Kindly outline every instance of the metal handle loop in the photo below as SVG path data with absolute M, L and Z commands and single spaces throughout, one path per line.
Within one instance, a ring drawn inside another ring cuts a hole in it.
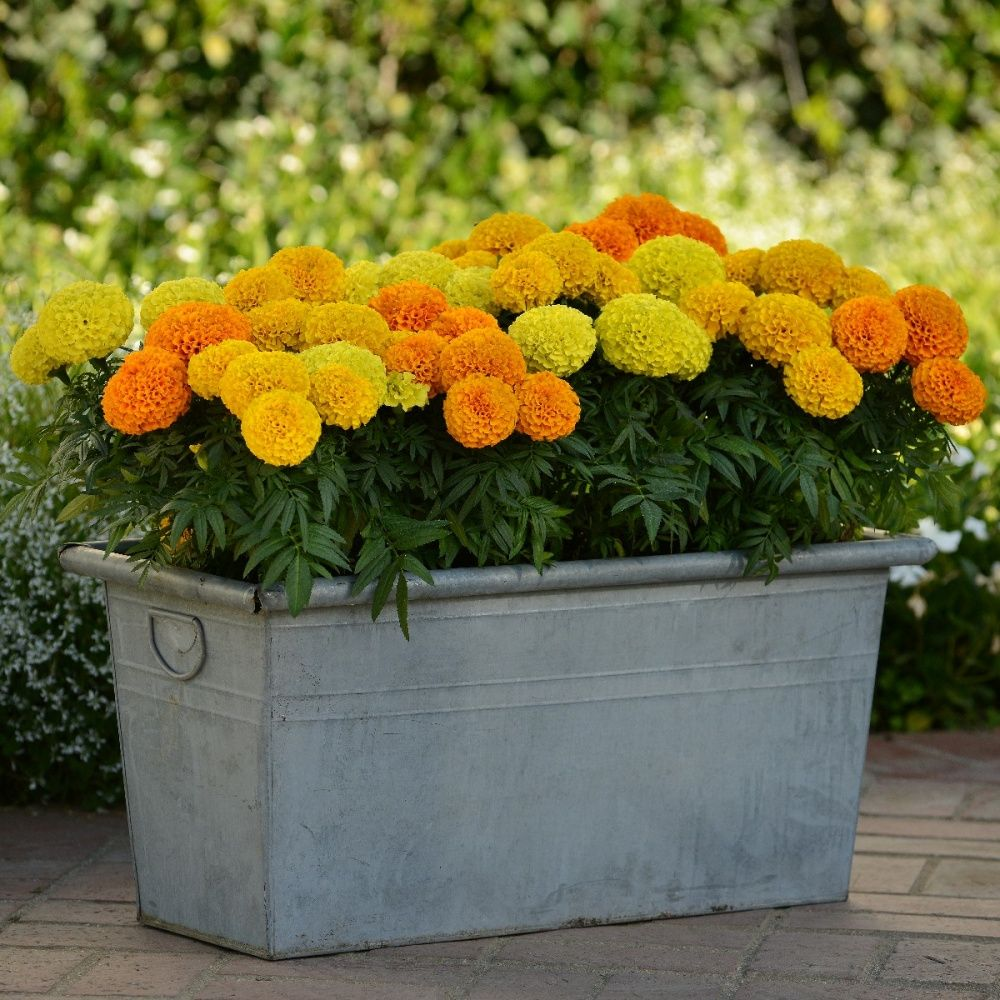
M 179 614 L 161 609 L 149 608 L 148 613 L 150 647 L 160 666 L 173 678 L 182 681 L 189 681 L 201 671 L 206 658 L 206 645 L 203 625 L 197 617 Z M 156 625 L 159 620 L 166 625 L 165 634 L 158 642 Z M 167 646 L 166 655 L 160 645 Z

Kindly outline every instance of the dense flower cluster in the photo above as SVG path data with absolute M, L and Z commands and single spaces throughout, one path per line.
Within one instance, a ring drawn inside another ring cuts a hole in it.
M 355 429 L 365 424 L 375 416 L 380 404 L 380 397 L 372 381 L 343 364 L 333 362 L 320 368 L 310 376 L 309 398 L 325 424 L 346 429 Z
M 744 284 L 733 281 L 714 281 L 688 289 L 680 298 L 679 306 L 684 313 L 689 316 L 714 339 L 737 333 L 744 315 L 755 299 L 754 292 Z
M 295 297 L 310 302 L 328 302 L 340 299 L 344 291 L 344 266 L 339 257 L 330 251 L 316 246 L 299 246 L 280 249 L 272 257 L 269 264 L 284 274 L 294 287 Z
M 611 300 L 627 294 L 637 294 L 641 292 L 641 285 L 637 276 L 626 266 L 608 256 L 601 255 L 594 281 L 585 291 L 585 298 L 602 309 Z
M 388 372 L 409 373 L 417 380 L 427 387 L 431 394 L 436 394 L 442 391 L 441 378 L 441 354 L 449 342 L 437 334 L 428 331 L 408 336 L 393 345 L 385 352 L 384 359 L 385 366 Z
M 257 353 L 257 348 L 249 341 L 229 339 L 207 347 L 192 357 L 188 363 L 188 381 L 193 392 L 201 398 L 211 399 L 219 397 L 219 383 L 230 363 L 242 354 Z
M 740 324 L 738 333 L 743 344 L 754 357 L 776 365 L 787 363 L 800 351 L 808 347 L 823 347 L 832 345 L 832 337 L 829 318 L 825 312 L 810 300 L 788 293 L 769 293 L 756 298 L 748 307 Z
M 760 292 L 759 277 L 759 269 L 761 261 L 764 255 L 764 251 L 758 248 L 748 248 L 727 254 L 724 259 L 724 264 L 726 280 L 743 284 L 755 292 Z
M 550 227 L 543 222 L 529 215 L 512 212 L 495 214 L 477 224 L 472 230 L 466 242 L 466 251 L 484 251 L 500 256 L 508 254 L 523 247 L 533 239 L 550 231 Z
M 122 433 L 136 435 L 169 427 L 188 410 L 192 394 L 187 382 L 185 363 L 177 355 L 156 347 L 148 347 L 129 355 L 108 382 L 102 400 L 103 415 L 109 425 Z
M 81 363 L 93 358 L 103 357 L 123 344 L 133 327 L 134 311 L 132 304 L 119 288 L 91 281 L 77 281 L 56 292 L 40 310 L 36 322 L 37 344 L 43 354 L 61 364 Z
M 566 230 L 587 239 L 599 252 L 608 255 L 620 262 L 628 261 L 639 245 L 639 241 L 633 228 L 625 220 L 606 216 L 600 216 L 585 222 L 569 224 Z
M 765 292 L 789 293 L 801 296 L 820 306 L 826 306 L 831 303 L 844 275 L 844 263 L 836 252 L 821 244 L 807 240 L 787 240 L 779 243 L 764 253 L 758 267 L 758 279 L 761 289 Z
M 601 214 L 602 217 L 621 220 L 629 225 L 639 243 L 644 243 L 656 237 L 676 234 L 677 217 L 679 210 L 663 196 L 651 193 L 645 193 L 640 195 L 624 195 L 614 200 L 605 207 Z
M 516 256 L 537 253 L 549 258 L 557 267 L 560 279 L 559 294 L 571 299 L 583 296 L 596 280 L 600 257 L 598 252 L 588 240 L 572 232 L 550 233 L 534 238 Z
M 250 352 L 238 356 L 228 365 L 219 382 L 219 395 L 226 408 L 237 417 L 241 417 L 251 402 L 261 395 L 275 389 L 284 389 L 299 393 L 307 393 L 309 386 L 309 372 L 301 360 L 293 354 L 282 352 Z
M 687 290 L 709 282 L 725 280 L 725 269 L 722 259 L 717 252 L 702 242 L 678 235 L 655 238 L 644 243 L 636 250 L 627 265 L 638 277 L 643 291 L 676 303 Z
M 872 296 L 863 296 L 847 300 L 833 312 L 830 318 L 833 344 L 859 372 L 885 372 L 901 360 L 907 343 L 908 328 L 902 313 L 891 298 Z
M 53 371 L 60 366 L 60 362 L 46 353 L 42 347 L 39 337 L 37 326 L 31 326 L 17 340 L 10 351 L 9 362 L 13 374 L 21 381 L 30 385 L 40 385 L 48 381 Z
M 383 265 L 378 279 L 380 287 L 399 284 L 408 281 L 416 281 L 442 290 L 457 266 L 445 256 L 429 251 L 406 251 L 389 260 Z
M 473 307 L 492 314 L 497 314 L 501 307 L 494 297 L 491 281 L 495 270 L 491 267 L 473 266 L 457 270 L 449 279 L 444 290 L 447 299 L 452 307 Z
M 512 312 L 523 312 L 529 309 L 553 303 L 561 293 L 563 285 L 561 272 L 556 262 L 541 252 L 523 251 L 504 258 L 490 277 L 490 289 L 495 300 L 502 308 Z
M 968 329 L 960 307 L 949 295 L 939 289 L 922 285 L 912 285 L 897 291 L 894 298 L 904 317 L 908 327 L 908 338 L 904 357 L 910 364 L 916 365 L 925 360 L 944 357 L 958 358 L 968 346 Z
M 951 358 L 930 358 L 919 363 L 914 369 L 911 380 L 915 403 L 941 423 L 960 425 L 970 422 L 980 416 L 986 406 L 987 392 L 983 381 L 961 361 Z
M 468 448 L 479 448 L 499 444 L 513 433 L 517 422 L 518 406 L 514 390 L 501 379 L 485 375 L 472 375 L 453 386 L 446 396 L 442 407 L 447 431 L 458 442 Z
M 341 301 L 317 306 L 310 310 L 301 332 L 300 341 L 303 348 L 345 341 L 350 342 L 379 354 L 384 348 L 391 332 L 388 323 L 378 311 L 368 306 Z
M 422 331 L 430 326 L 439 314 L 450 306 L 446 295 L 438 289 L 416 280 L 408 280 L 397 284 L 384 286 L 367 304 L 380 314 L 392 330 Z
M 805 348 L 796 354 L 784 368 L 784 380 L 787 392 L 794 402 L 804 410 L 814 416 L 835 419 L 845 416 L 855 408 L 862 398 L 863 386 L 861 378 L 857 371 L 835 347 L 814 346 Z
M 503 332 L 485 329 L 472 331 L 456 338 L 445 346 L 440 355 L 440 383 L 447 392 L 454 384 L 472 375 L 487 375 L 498 379 L 512 386 L 516 385 L 528 374 L 525 360 L 516 341 Z
M 594 353 L 597 342 L 592 320 L 579 310 L 563 305 L 537 307 L 525 312 L 512 322 L 508 332 L 510 337 L 519 347 L 530 372 L 548 372 L 564 377 L 574 373 L 584 366 Z
M 581 410 L 579 398 L 569 383 L 545 370 L 531 375 L 518 384 L 515 391 L 518 407 L 516 430 L 537 441 L 555 441 L 572 433 L 579 421 Z
M 315 308 L 300 299 L 283 299 L 267 302 L 250 310 L 246 315 L 251 328 L 251 341 L 258 349 L 267 351 L 299 348 L 307 319 Z
M 281 270 L 274 266 L 266 265 L 242 270 L 235 275 L 225 286 L 223 290 L 225 302 L 245 313 L 267 302 L 297 297 L 296 289 L 291 279 Z
M 311 376 L 326 366 L 332 364 L 342 365 L 369 382 L 379 404 L 385 399 L 387 388 L 386 368 L 382 360 L 374 353 L 353 343 L 343 341 L 332 344 L 322 345 L 306 350 L 299 357 Z
M 452 340 L 457 337 L 472 330 L 485 329 L 491 329 L 499 331 L 500 327 L 495 317 L 491 314 L 473 307 L 465 306 L 450 308 L 439 314 L 428 330 L 448 340 Z
M 359 261 L 346 268 L 344 274 L 344 288 L 343 297 L 344 301 L 365 306 L 379 291 L 379 279 L 381 272 L 381 266 L 371 261 Z
M 872 296 L 886 298 L 891 298 L 893 293 L 883 278 L 874 271 L 868 268 L 856 266 L 845 267 L 842 277 L 835 287 L 832 302 L 835 309 L 847 301 L 864 296 Z
M 147 330 L 162 313 L 173 306 L 188 302 L 202 301 L 222 304 L 225 300 L 222 288 L 216 283 L 200 277 L 187 277 L 165 281 L 150 291 L 143 299 L 140 306 L 140 323 Z
M 229 305 L 206 302 L 189 302 L 174 306 L 161 313 L 148 329 L 145 340 L 145 347 L 158 347 L 175 354 L 186 361 L 208 346 L 230 339 L 248 341 L 252 339 L 252 323 L 239 311 Z
M 300 392 L 278 388 L 260 394 L 248 404 L 241 422 L 241 433 L 249 451 L 265 463 L 276 466 L 290 466 L 299 464 L 311 454 L 319 439 L 322 427 L 320 416 L 314 405 Z

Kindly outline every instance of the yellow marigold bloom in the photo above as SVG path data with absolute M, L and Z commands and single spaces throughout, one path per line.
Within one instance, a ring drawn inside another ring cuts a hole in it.
M 419 331 L 426 329 L 449 304 L 445 294 L 438 289 L 418 281 L 409 280 L 401 283 L 384 287 L 369 301 L 368 305 L 382 315 L 390 329 L 403 329 Z
M 583 297 L 601 308 L 614 299 L 627 294 L 637 294 L 642 291 L 639 279 L 628 267 L 606 255 L 601 254 L 595 279 L 592 285 L 584 291 Z
M 247 341 L 251 339 L 251 323 L 241 312 L 228 305 L 202 301 L 180 303 L 164 311 L 150 326 L 145 338 L 145 346 L 165 349 L 181 357 L 185 362 L 207 346 L 230 339 Z
M 275 466 L 296 466 L 312 454 L 320 437 L 322 426 L 320 417 L 314 405 L 300 392 L 279 388 L 264 392 L 248 403 L 241 422 L 241 433 L 248 448 L 253 455 L 267 464 Z
M 710 246 L 721 256 L 726 256 L 728 252 L 727 242 L 722 232 L 711 220 L 692 212 L 681 211 L 677 213 L 674 233 L 698 240 Z
M 443 289 L 454 270 L 456 265 L 447 258 L 431 251 L 407 251 L 397 255 L 383 264 L 378 283 L 382 288 L 393 285 L 397 285 L 407 281 L 417 281 L 438 289 Z
M 366 305 L 372 297 L 376 295 L 379 290 L 379 277 L 381 273 L 381 266 L 371 261 L 360 261 L 351 265 L 345 270 L 343 300 L 355 304 Z
M 223 288 L 225 302 L 244 313 L 267 302 L 298 297 L 293 282 L 283 271 L 271 264 L 239 271 Z
M 836 419 L 844 416 L 856 408 L 862 398 L 863 383 L 857 371 L 837 349 L 831 346 L 815 346 L 806 348 L 796 354 L 784 368 L 784 380 L 786 391 L 791 399 L 804 411 L 814 416 Z
M 743 250 L 728 253 L 723 260 L 727 281 L 738 282 L 745 285 L 756 292 L 760 290 L 758 275 L 760 263 L 764 255 L 764 251 L 758 248 L 748 248 Z
M 102 409 L 105 420 L 112 428 L 126 434 L 136 435 L 171 426 L 188 410 L 191 400 L 191 391 L 187 382 L 185 363 L 174 354 L 156 347 L 147 347 L 128 356 L 106 384 L 102 399 Z
M 610 203 L 600 212 L 600 217 L 619 219 L 630 225 L 640 245 L 656 237 L 670 235 L 676 232 L 678 209 L 663 196 L 651 193 L 645 193 L 638 195 L 623 195 Z
M 513 389 L 500 379 L 483 375 L 472 375 L 454 385 L 445 397 L 443 410 L 447 431 L 454 439 L 467 448 L 478 448 L 496 445 L 507 438 L 513 433 L 517 421 L 518 405 Z
M 290 280 L 295 289 L 295 298 L 311 302 L 327 302 L 339 300 L 344 294 L 344 265 L 340 258 L 332 252 L 319 246 L 297 246 L 280 249 L 270 258 L 269 265 L 278 269 Z
M 854 367 L 860 372 L 885 372 L 901 360 L 907 343 L 908 328 L 902 313 L 891 298 L 871 296 L 851 298 L 835 310 L 830 318 L 833 343 Z
M 376 353 L 380 353 L 390 332 L 389 326 L 379 312 L 367 306 L 344 302 L 335 302 L 314 307 L 306 319 L 300 338 L 300 344 L 304 347 L 346 341 Z
M 557 376 L 568 376 L 583 367 L 596 349 L 597 337 L 590 317 L 576 309 L 563 305 L 553 305 L 529 309 L 512 322 L 508 332 L 523 354 L 529 372 L 550 372 Z
M 225 300 L 222 288 L 216 283 L 200 277 L 186 277 L 184 278 L 165 281 L 149 292 L 144 298 L 140 306 L 140 322 L 144 329 L 148 329 L 162 313 L 173 306 L 186 302 L 201 301 L 223 304 Z
M 503 258 L 495 271 L 491 272 L 490 287 L 493 299 L 503 309 L 519 313 L 535 307 L 553 303 L 563 291 L 562 275 L 558 266 L 547 254 L 532 252 L 519 252 Z
M 12 372 L 21 382 L 31 385 L 40 385 L 48 381 L 53 371 L 60 366 L 60 362 L 48 355 L 42 347 L 36 326 L 30 326 L 16 341 L 9 352 L 9 364 Z
M 487 375 L 500 379 L 513 387 L 527 375 L 527 367 L 518 344 L 509 336 L 500 331 L 482 329 L 464 334 L 449 342 L 442 351 L 440 357 L 440 377 L 443 388 L 447 390 L 456 383 L 471 375 Z
M 304 301 L 297 299 L 285 299 L 265 303 L 249 311 L 247 315 L 251 328 L 251 340 L 258 349 L 264 351 L 277 351 L 285 349 L 296 349 L 300 347 L 302 334 L 308 317 L 314 307 Z
M 598 251 L 611 257 L 620 262 L 628 260 L 640 244 L 634 230 L 624 219 L 601 216 L 588 221 L 570 224 L 566 229 L 588 240 Z
M 451 239 L 442 242 L 431 248 L 431 252 L 437 253 L 449 259 L 453 260 L 465 254 L 468 250 L 467 240 L 463 239 Z
M 251 401 L 267 392 L 278 388 L 305 395 L 309 388 L 309 371 L 297 355 L 284 352 L 249 352 L 238 356 L 229 363 L 219 381 L 219 394 L 224 404 L 235 416 L 242 418 Z
M 968 330 L 964 316 L 958 303 L 944 292 L 936 288 L 923 285 L 910 285 L 895 293 L 894 300 L 902 312 L 908 326 L 908 340 L 904 356 L 910 364 L 916 365 L 925 360 L 938 357 L 958 358 L 968 345 Z
M 342 364 L 327 364 L 311 375 L 309 398 L 316 408 L 325 424 L 346 429 L 355 429 L 367 423 L 376 413 L 381 402 L 371 381 Z
M 231 362 L 243 354 L 255 353 L 257 349 L 250 341 L 230 339 L 208 346 L 188 360 L 188 380 L 191 388 L 195 394 L 204 399 L 211 399 L 219 396 L 219 385 L 222 377 Z
M 449 279 L 444 290 L 449 304 L 456 307 L 465 306 L 474 307 L 495 315 L 500 311 L 500 307 L 493 297 L 491 280 L 494 272 L 492 268 L 476 266 L 457 270 Z
M 548 256 L 558 267 L 562 281 L 563 294 L 569 298 L 579 298 L 596 280 L 600 256 L 589 241 L 574 233 L 565 231 L 542 235 L 529 242 L 518 254 L 538 252 Z
M 430 395 L 429 386 L 420 381 L 410 372 L 401 372 L 393 371 L 388 373 L 387 380 L 387 391 L 385 405 L 407 411 L 414 408 L 421 408 L 427 405 Z
M 911 377 L 911 385 L 915 403 L 931 414 L 938 422 L 955 426 L 971 422 L 981 416 L 987 401 L 987 390 L 979 376 L 959 360 L 951 358 L 931 358 L 922 361 L 916 366 Z
M 790 362 L 793 356 L 808 347 L 829 347 L 832 343 L 830 322 L 825 312 L 809 300 L 793 294 L 771 293 L 760 297 L 750 304 L 744 315 L 738 332 L 741 342 L 754 357 L 776 366 Z
M 760 262 L 758 270 L 758 280 L 763 291 L 788 293 L 798 295 L 820 306 L 829 306 L 833 300 L 835 292 L 843 278 L 845 269 L 842 259 L 835 251 L 821 244 L 808 240 L 797 239 L 780 242 L 765 252 Z
M 405 330 L 390 330 L 382 342 L 382 345 L 379 351 L 375 352 L 384 360 L 385 355 L 392 346 L 413 335 L 415 331 Z
M 369 350 L 347 341 L 316 346 L 301 353 L 299 357 L 311 375 L 329 364 L 338 364 L 346 367 L 370 382 L 380 404 L 384 401 L 386 394 L 386 368 L 381 358 Z
M 43 352 L 61 365 L 85 362 L 91 358 L 104 357 L 124 343 L 132 329 L 135 309 L 120 288 L 91 281 L 77 281 L 57 291 L 40 310 L 36 323 L 38 342 Z
M 484 251 L 470 251 L 454 259 L 453 262 L 456 268 L 485 267 L 492 269 L 496 268 L 498 261 L 497 255 Z
M 754 292 L 742 283 L 729 281 L 718 281 L 688 289 L 680 298 L 679 307 L 711 336 L 713 340 L 738 332 L 741 321 L 748 308 L 755 300 Z
M 516 387 L 515 392 L 518 404 L 518 417 L 515 429 L 536 441 L 554 441 L 572 433 L 579 421 L 581 410 L 579 398 L 569 383 L 548 372 L 540 372 L 530 375 Z
M 651 294 L 645 293 L 619 297 L 607 305 L 595 322 L 595 329 L 604 355 L 608 362 L 621 370 L 634 374 L 660 377 L 671 375 L 683 380 L 691 380 L 708 367 L 712 353 L 712 341 L 708 334 L 676 306 Z
M 448 340 L 452 340 L 458 336 L 476 329 L 493 329 L 500 332 L 500 328 L 495 317 L 488 313 L 472 307 L 454 307 L 446 310 L 437 317 L 428 329 Z
M 872 296 L 884 298 L 891 298 L 893 294 L 891 289 L 884 279 L 873 270 L 863 267 L 852 266 L 845 268 L 843 276 L 835 288 L 832 303 L 834 309 L 852 299 L 864 296 Z
M 426 331 L 407 336 L 387 349 L 384 355 L 384 363 L 388 372 L 410 373 L 419 381 L 428 387 L 430 394 L 434 395 L 442 391 L 441 376 L 441 354 L 449 342 L 435 333 Z
M 552 230 L 545 223 L 531 216 L 521 213 L 512 212 L 495 214 L 475 225 L 467 241 L 467 251 L 477 250 L 503 256 L 521 248 L 536 237 Z
M 722 259 L 712 248 L 701 242 L 684 236 L 675 235 L 657 237 L 642 244 L 633 255 L 627 265 L 638 277 L 643 291 L 676 303 L 684 292 L 698 285 L 725 279 L 725 269 Z

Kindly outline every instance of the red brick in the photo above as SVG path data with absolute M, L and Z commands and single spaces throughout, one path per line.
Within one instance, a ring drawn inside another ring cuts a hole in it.
M 1000 861 L 942 859 L 937 866 L 924 887 L 924 892 L 931 894 L 948 895 L 1000 900 Z
M 904 940 L 897 943 L 882 974 L 883 979 L 899 978 L 930 983 L 976 984 L 989 985 L 1000 976 L 1000 942 L 993 943 L 923 939 L 925 940 Z
M 601 980 L 594 974 L 567 970 L 528 970 L 506 967 L 492 967 L 472 988 L 468 995 L 468 1000 L 581 1000 L 593 996 Z M 393 997 L 392 1000 L 409 1000 L 409 998 Z M 366 994 L 364 1000 L 370 1000 Z
M 217 953 L 218 949 L 208 944 L 177 935 L 137 925 L 127 926 L 18 921 L 10 924 L 0 932 L 0 945 L 44 948 L 75 947 L 102 949 L 131 950 L 152 952 Z
M 859 978 L 873 957 L 880 939 L 874 936 L 825 934 L 778 931 L 764 941 L 751 964 L 752 971 L 777 972 L 790 975 Z
M 1000 921 L 1000 900 L 963 898 L 959 896 L 915 895 L 902 895 L 890 893 L 852 893 L 849 901 L 858 908 L 875 912 L 980 918 Z
M 187 987 L 215 961 L 214 955 L 138 954 L 112 954 L 103 957 L 79 979 L 74 980 L 62 990 L 68 996 L 173 996 Z
M 83 950 L 70 949 L 48 952 L 41 952 L 35 949 L 16 947 L 0 947 L 0 991 L 45 992 L 63 977 L 88 957 L 89 953 Z
M 599 994 L 600 1000 L 718 1000 L 723 980 L 715 977 L 684 975 L 675 973 L 627 972 L 616 972 L 610 977 L 604 990 Z
M 850 887 L 851 892 L 857 891 L 903 893 L 910 890 L 926 863 L 926 859 L 919 857 L 895 857 L 884 855 L 855 854 L 852 864 Z
M 134 902 L 136 898 L 133 867 L 130 863 L 118 862 L 103 862 L 89 866 L 75 875 L 69 877 L 52 891 L 51 898 L 117 902 Z
M 134 926 L 137 921 L 137 911 L 134 904 L 122 903 L 107 903 L 57 899 L 46 899 L 38 902 L 23 914 L 21 919 L 25 922 L 89 923 L 122 926 Z

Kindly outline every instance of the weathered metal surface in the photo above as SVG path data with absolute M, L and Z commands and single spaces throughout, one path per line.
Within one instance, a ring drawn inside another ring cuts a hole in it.
M 817 548 L 801 555 L 771 584 L 741 577 L 740 559 L 731 553 L 563 565 L 543 575 L 511 568 L 435 574 L 449 595 L 428 587 L 410 608 L 412 642 L 404 641 L 391 614 L 378 623 L 335 582 L 294 620 L 274 594 L 246 598 L 244 585 L 161 572 L 140 592 L 128 568 L 81 546 L 63 555 L 67 567 L 107 579 L 128 805 L 143 920 L 271 958 L 560 926 L 842 899 L 847 891 L 887 566 L 929 559 L 934 547 L 923 539 L 884 539 Z M 201 622 L 205 665 L 187 681 L 169 675 L 151 648 L 148 606 Z

